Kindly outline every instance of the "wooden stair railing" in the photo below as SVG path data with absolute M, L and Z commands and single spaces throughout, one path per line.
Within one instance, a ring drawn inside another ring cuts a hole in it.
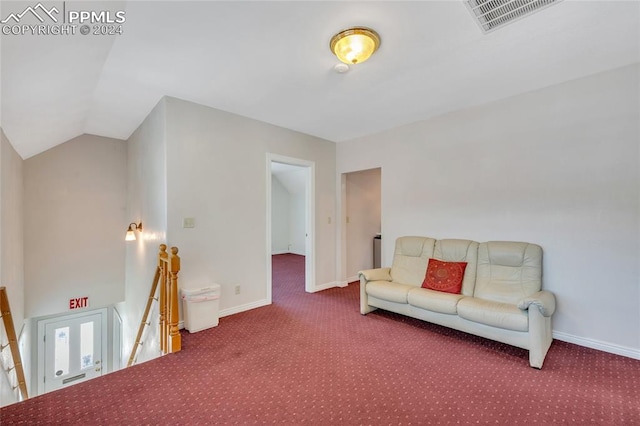
M 7 372 L 13 369 L 15 372 L 18 384 L 17 385 L 24 400 L 28 399 L 28 395 L 25 377 L 17 339 L 10 307 L 6 287 L 0 287 L 0 310 L 5 330 L 7 335 L 8 343 L 11 353 L 13 365 Z M 0 350 L 4 350 L 6 346 L 2 346 Z
M 158 300 L 155 296 L 159 285 L 160 288 L 159 303 L 160 349 L 163 354 L 178 352 L 181 348 L 181 341 L 178 326 L 178 280 L 177 276 L 180 269 L 180 260 L 177 247 L 172 247 L 170 256 L 166 251 L 167 247 L 164 243 L 159 246 L 158 263 L 147 302 L 132 351 L 127 364 L 127 368 L 135 363 L 138 348 L 143 344 L 142 337 L 145 327 L 150 325 L 149 316 L 153 301 Z
M 142 335 L 146 326 L 151 325 L 148 321 L 148 317 L 150 312 L 153 301 L 156 300 L 155 295 L 157 288 L 160 276 L 160 268 L 156 266 L 156 270 L 147 302 L 139 327 L 135 342 L 130 356 L 127 365 L 129 367 L 134 364 L 137 353 L 138 347 L 143 344 L 142 339 Z M 165 251 L 167 246 L 162 245 L 160 247 L 161 253 L 163 250 L 163 246 Z

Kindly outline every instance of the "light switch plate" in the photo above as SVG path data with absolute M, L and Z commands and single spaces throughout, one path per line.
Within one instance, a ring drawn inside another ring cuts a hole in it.
M 195 218 L 190 217 L 186 217 L 184 218 L 183 219 L 183 228 L 194 228 L 195 226 Z

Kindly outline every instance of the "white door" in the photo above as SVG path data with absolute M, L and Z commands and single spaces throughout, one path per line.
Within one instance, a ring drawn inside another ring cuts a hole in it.
M 47 323 L 45 329 L 44 344 L 45 348 L 44 377 L 44 392 L 48 392 L 100 376 L 103 370 L 102 349 L 102 316 L 99 312 L 73 318 Z

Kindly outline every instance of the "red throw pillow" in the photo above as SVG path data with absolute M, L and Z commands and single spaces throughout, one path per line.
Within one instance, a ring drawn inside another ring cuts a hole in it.
M 429 260 L 425 278 L 422 284 L 423 288 L 444 292 L 456 294 L 461 294 L 462 283 L 467 262 L 447 262 L 431 258 Z

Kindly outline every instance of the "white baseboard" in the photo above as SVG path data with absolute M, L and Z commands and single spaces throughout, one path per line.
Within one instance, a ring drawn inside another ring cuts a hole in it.
M 276 251 L 272 251 L 272 255 L 277 255 L 291 253 L 287 250 L 274 250 Z
M 339 282 L 335 281 L 327 283 L 324 284 L 316 285 L 314 291 L 312 292 L 316 292 L 328 289 L 330 288 L 339 287 Z
M 577 336 L 557 331 L 552 331 L 553 338 L 562 341 L 614 354 L 640 360 L 640 350 L 638 349 L 632 348 L 592 339 Z
M 261 307 L 270 305 L 266 299 L 263 299 L 258 301 L 222 310 L 218 313 L 220 318 Z M 339 282 L 335 281 L 316 286 L 313 292 L 316 292 L 324 290 L 335 287 L 340 287 Z M 343 286 L 346 286 L 346 281 Z
M 353 282 L 355 281 L 359 281 L 359 276 L 357 275 L 355 276 L 354 276 L 347 278 L 347 283 Z
M 258 301 L 222 310 L 218 313 L 220 318 L 261 307 L 270 305 L 266 299 L 263 299 Z M 313 293 L 335 287 L 345 287 L 349 283 L 345 282 L 341 283 L 337 281 L 330 282 L 316 286 Z
M 235 314 L 257 308 L 270 305 L 266 298 L 258 301 L 245 304 L 222 310 L 219 313 L 219 317 L 223 317 Z

